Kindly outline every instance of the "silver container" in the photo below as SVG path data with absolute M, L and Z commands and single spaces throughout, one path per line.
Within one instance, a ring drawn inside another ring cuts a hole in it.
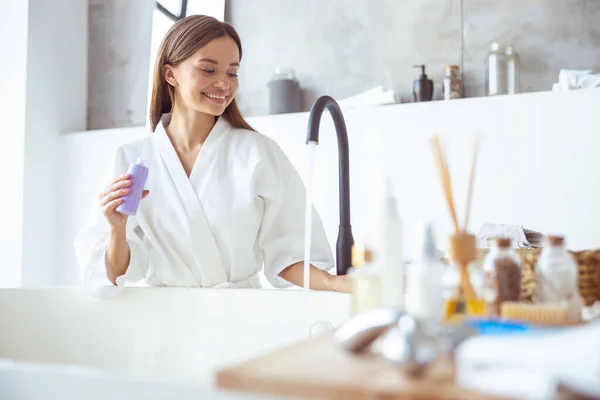
M 268 82 L 269 94 L 269 114 L 275 114 L 292 113 L 301 111 L 301 94 L 299 84 L 294 75 L 294 71 L 292 69 L 280 68 L 275 68 L 272 79 Z

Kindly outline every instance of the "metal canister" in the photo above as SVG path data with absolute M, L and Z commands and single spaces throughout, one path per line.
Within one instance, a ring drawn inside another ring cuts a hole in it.
M 295 77 L 293 69 L 285 68 L 275 68 L 272 79 L 268 82 L 269 92 L 269 110 L 270 114 L 277 114 L 297 112 L 301 112 L 301 94 L 299 84 Z

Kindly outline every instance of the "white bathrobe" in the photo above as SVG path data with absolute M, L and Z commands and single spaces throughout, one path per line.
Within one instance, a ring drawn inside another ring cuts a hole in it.
M 278 145 L 262 134 L 232 127 L 224 118 L 219 118 L 200 151 L 189 179 L 163 126 L 169 122 L 169 115 L 165 115 L 153 134 L 119 147 L 93 200 L 91 220 L 76 236 L 75 246 L 85 286 L 109 285 L 105 265 L 105 253 L 110 227 L 101 211 L 98 195 L 117 177 L 126 173 L 130 164 L 140 157 L 146 160 L 149 170 L 146 187 L 151 192 L 141 203 L 136 216 L 128 217 L 127 236 L 131 256 L 127 273 L 116 280 L 119 287 L 128 282 L 142 280 L 153 286 L 211 287 L 261 287 L 258 272 L 264 267 L 265 277 L 277 288 L 290 285 L 277 275 L 288 266 L 304 260 L 305 202 L 305 188 L 299 175 Z M 321 221 L 313 210 L 311 264 L 328 271 L 335 264 Z

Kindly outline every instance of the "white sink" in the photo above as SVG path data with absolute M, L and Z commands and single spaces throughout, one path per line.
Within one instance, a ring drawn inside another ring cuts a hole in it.
M 350 296 L 340 293 L 244 289 L 129 288 L 117 297 L 106 299 L 93 298 L 79 288 L 44 288 L 40 289 L 0 289 L 0 398 L 14 398 L 5 394 L 17 393 L 22 398 L 37 398 L 32 391 L 49 386 L 64 399 L 81 398 L 81 392 L 72 393 L 68 390 L 82 390 L 89 395 L 99 396 L 102 390 L 114 390 L 109 394 L 115 399 L 123 390 L 129 398 L 149 398 L 147 393 L 178 393 L 178 398 L 186 398 L 184 392 L 198 399 L 199 392 L 227 397 L 232 395 L 214 391 L 213 381 L 216 370 L 309 337 L 310 328 L 317 322 L 324 320 L 336 327 L 350 316 Z M 108 398 L 106 393 L 99 398 Z

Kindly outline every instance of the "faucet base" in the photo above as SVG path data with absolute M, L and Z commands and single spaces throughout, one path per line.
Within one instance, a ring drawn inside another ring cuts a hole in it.
M 352 248 L 354 244 L 354 241 L 350 224 L 345 226 L 341 225 L 339 227 L 337 243 L 336 248 L 336 269 L 337 275 L 346 275 L 348 270 L 352 265 Z

